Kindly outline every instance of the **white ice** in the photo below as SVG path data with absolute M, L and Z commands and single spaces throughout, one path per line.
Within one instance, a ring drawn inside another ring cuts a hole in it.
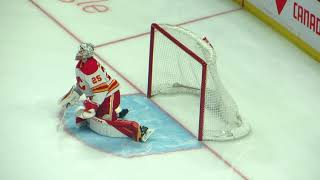
M 228 0 L 179 1 L 161 0 L 146 0 L 134 1 L 116 0 L 93 2 L 87 0 L 87 4 L 77 4 L 86 0 L 53 1 L 36 0 L 32 1 L 2 1 L 0 6 L 1 78 L 0 109 L 1 114 L 0 137 L 0 180 L 45 180 L 70 179 L 85 180 L 92 179 L 135 180 L 150 179 L 154 180 L 171 179 L 193 180 L 198 179 L 257 179 L 261 180 L 278 179 L 296 180 L 301 179 L 320 179 L 320 174 L 318 166 L 320 158 L 320 120 L 320 64 L 311 58 L 276 32 L 244 10 L 238 11 L 185 24 L 183 27 L 205 36 L 212 41 L 217 51 L 219 72 L 224 84 L 236 101 L 242 114 L 251 124 L 253 130 L 250 135 L 240 140 L 229 142 L 206 142 L 211 150 L 207 148 L 156 155 L 152 155 L 128 159 L 100 152 L 85 145 L 65 132 L 57 132 L 56 127 L 58 120 L 59 108 L 56 101 L 74 84 L 74 57 L 80 40 L 89 41 L 97 45 L 109 42 L 116 42 L 100 47 L 96 51 L 100 58 L 115 69 L 109 70 L 111 75 L 120 81 L 123 94 L 146 92 L 149 36 L 145 35 L 119 42 L 116 40 L 148 32 L 152 22 L 179 24 L 239 7 L 236 3 Z M 90 14 L 82 11 L 84 5 L 100 4 L 109 7 L 108 12 Z M 222 160 L 220 156 L 237 170 L 232 169 Z

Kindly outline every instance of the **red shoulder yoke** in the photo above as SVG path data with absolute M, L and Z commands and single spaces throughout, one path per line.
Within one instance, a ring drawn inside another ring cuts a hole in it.
M 98 62 L 92 57 L 91 57 L 85 62 L 81 62 L 81 61 L 77 64 L 76 68 L 79 68 L 81 72 L 87 75 L 90 75 L 94 73 L 98 70 L 99 66 Z

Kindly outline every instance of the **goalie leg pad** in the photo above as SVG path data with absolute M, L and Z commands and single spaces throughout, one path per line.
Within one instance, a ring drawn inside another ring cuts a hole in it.
M 95 117 L 90 119 L 89 120 L 89 125 L 90 129 L 99 134 L 102 135 L 110 137 L 129 137 L 138 142 L 141 137 L 140 125 L 137 122 L 128 120 L 124 120 L 120 119 L 112 121 Z
M 111 121 L 107 121 L 107 123 L 114 127 L 118 130 L 123 133 L 127 136 L 131 138 L 136 141 L 139 141 L 141 137 L 141 133 L 140 126 L 137 122 L 129 120 L 117 119 L 118 120 Z
M 107 123 L 109 121 L 95 117 L 92 118 L 88 119 L 89 123 L 89 127 L 90 129 L 98 134 L 105 136 L 112 137 L 126 137 L 128 136 L 124 133 L 120 131 L 114 127 Z

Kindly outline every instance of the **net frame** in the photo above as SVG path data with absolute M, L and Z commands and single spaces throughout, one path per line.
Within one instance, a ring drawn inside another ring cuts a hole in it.
M 199 91 L 200 97 L 199 115 L 198 134 L 198 141 L 207 140 L 214 140 L 221 141 L 237 139 L 242 137 L 246 135 L 250 132 L 250 125 L 242 121 L 240 115 L 236 115 L 238 119 L 241 124 L 234 129 L 225 132 L 223 130 L 212 137 L 208 139 L 204 139 L 205 110 L 206 106 L 206 92 L 208 71 L 212 71 L 214 65 L 215 67 L 215 61 L 206 61 L 199 56 L 184 44 L 177 39 L 164 28 L 167 27 L 181 29 L 182 31 L 186 31 L 185 29 L 175 26 L 168 25 L 164 24 L 159 24 L 153 23 L 151 26 L 150 38 L 149 61 L 148 84 L 147 97 L 150 98 L 155 95 L 152 94 L 153 74 L 154 57 L 155 39 L 155 33 L 159 32 L 169 40 L 195 60 L 199 64 L 201 65 L 201 83 Z M 199 43 L 202 39 L 198 37 L 193 33 L 188 31 L 190 34 L 190 38 L 196 39 Z M 212 52 L 210 51 L 210 55 L 209 59 L 215 58 L 215 53 L 212 47 Z M 220 83 L 223 91 L 225 91 L 222 84 Z

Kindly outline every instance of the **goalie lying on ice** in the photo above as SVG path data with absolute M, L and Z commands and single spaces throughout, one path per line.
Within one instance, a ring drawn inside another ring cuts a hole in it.
M 78 108 L 76 114 L 76 123 L 78 127 L 88 123 L 90 128 L 97 133 L 103 135 L 113 137 L 120 137 L 127 136 L 137 141 L 141 141 L 145 142 L 153 132 L 153 130 L 145 126 L 140 126 L 137 122 L 129 120 L 123 120 L 124 116 L 128 113 L 128 109 L 122 109 L 120 106 L 120 93 L 118 81 L 114 79 L 107 73 L 105 68 L 93 57 L 94 51 L 94 46 L 89 43 L 82 43 L 75 59 L 79 61 L 76 66 L 76 83 L 65 96 L 62 97 L 59 102 L 63 107 L 67 107 L 78 102 L 81 95 L 85 94 L 86 98 L 81 107 Z

